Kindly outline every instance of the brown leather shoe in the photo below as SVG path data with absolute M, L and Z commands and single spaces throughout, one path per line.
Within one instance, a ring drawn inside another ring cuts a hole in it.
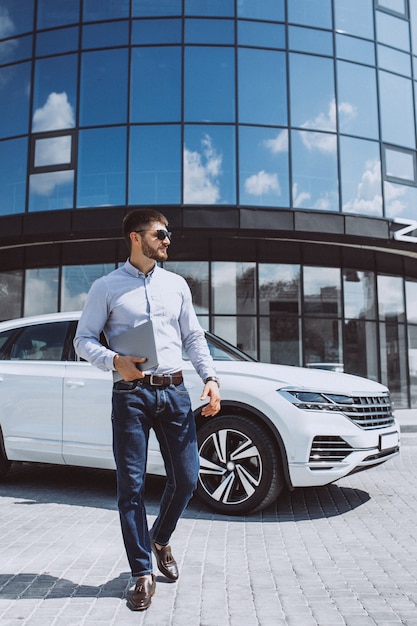
M 128 600 L 128 606 L 133 610 L 137 611 L 146 609 L 151 605 L 152 597 L 155 593 L 156 585 L 154 574 L 150 580 L 148 576 L 144 576 L 138 577 L 134 590 L 132 591 Z
M 178 579 L 179 575 L 177 564 L 172 554 L 171 549 L 169 545 L 161 547 L 160 549 L 157 548 L 154 541 L 152 539 L 151 544 L 152 550 L 155 556 L 157 563 L 158 568 L 161 572 L 163 574 L 172 581 L 176 581 Z

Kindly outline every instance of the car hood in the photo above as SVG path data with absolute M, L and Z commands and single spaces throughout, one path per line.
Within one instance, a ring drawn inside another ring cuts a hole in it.
M 215 365 L 219 377 L 230 376 L 257 378 L 271 381 L 277 389 L 289 386 L 306 389 L 311 389 L 336 393 L 380 393 L 388 390 L 384 385 L 358 376 L 341 373 L 310 369 L 300 367 L 241 361 L 216 361 Z

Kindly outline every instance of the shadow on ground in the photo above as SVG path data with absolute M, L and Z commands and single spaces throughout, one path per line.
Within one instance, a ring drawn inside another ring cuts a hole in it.
M 114 471 L 75 467 L 30 463 L 16 463 L 0 484 L 0 497 L 13 498 L 17 504 L 30 506 L 45 503 L 82 506 L 117 510 L 116 497 L 116 476 Z M 345 487 L 339 487 L 336 483 L 323 487 L 298 488 L 293 491 L 284 491 L 276 502 L 265 510 L 245 516 L 223 516 L 212 511 L 195 496 L 183 516 L 189 518 L 215 519 L 231 521 L 249 519 L 253 521 L 282 523 L 303 520 L 334 517 L 353 510 L 367 502 L 370 498 L 369 494 L 363 490 Z M 149 515 L 157 515 L 160 500 L 166 479 L 159 476 L 147 476 L 145 498 Z

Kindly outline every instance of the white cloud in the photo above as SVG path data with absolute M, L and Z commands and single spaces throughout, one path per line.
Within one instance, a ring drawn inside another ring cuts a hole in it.
M 33 132 L 39 132 L 72 128 L 75 126 L 75 118 L 73 108 L 69 102 L 66 92 L 58 93 L 52 91 L 49 95 L 43 107 L 36 109 L 33 118 Z
M 306 121 L 301 126 L 302 128 L 319 130 L 327 132 L 306 132 L 300 131 L 300 136 L 304 144 L 309 151 L 316 150 L 326 154 L 335 153 L 337 148 L 336 137 L 334 134 L 328 134 L 329 132 L 334 133 L 336 129 L 336 104 L 335 99 L 331 99 L 327 113 L 319 113 L 316 117 Z M 340 120 L 355 117 L 357 113 L 356 108 L 348 102 L 343 102 L 338 105 L 339 116 Z
M 48 197 L 52 195 L 57 186 L 67 184 L 72 182 L 74 177 L 74 170 L 67 170 L 65 171 L 59 171 L 46 173 L 42 173 L 31 175 L 30 180 L 30 192 L 39 195 Z
M 273 139 L 268 139 L 263 142 L 266 148 L 272 152 L 273 154 L 277 154 L 283 152 L 288 152 L 288 133 L 287 129 L 283 129 L 285 130 L 280 131 L 277 136 Z
M 301 208 L 303 204 L 303 203 L 309 201 L 311 198 L 311 194 L 307 192 L 299 192 L 298 189 L 298 183 L 294 183 L 292 188 L 293 194 L 293 203 L 295 208 Z
M 381 216 L 382 210 L 381 179 L 380 161 L 370 160 L 365 163 L 365 170 L 357 187 L 357 192 L 355 197 L 351 199 L 343 205 L 343 212 L 356 213 Z
M 9 37 L 13 35 L 15 31 L 15 25 L 11 17 L 7 8 L 0 5 L 0 38 L 5 38 Z
M 406 200 L 401 200 L 401 196 L 406 196 L 406 188 L 403 186 L 395 186 L 388 182 L 385 182 L 384 188 L 385 196 L 385 201 L 387 208 L 389 212 L 389 216 L 393 218 L 404 215 L 404 211 L 408 208 L 408 204 Z
M 258 196 L 263 196 L 261 195 L 272 193 L 279 196 L 281 194 L 281 190 L 277 173 L 270 174 L 261 169 L 261 171 L 247 178 L 244 184 L 245 190 L 248 194 Z
M 222 157 L 213 146 L 212 139 L 207 133 L 201 141 L 201 152 L 188 150 L 185 146 L 184 153 L 184 202 L 188 204 L 196 203 L 201 204 L 216 204 L 220 198 L 220 183 L 219 178 L 222 173 Z
M 309 151 L 317 150 L 320 152 L 327 154 L 332 154 L 336 153 L 337 146 L 336 135 L 328 133 L 315 132 L 309 131 L 299 131 L 299 134 L 304 145 Z

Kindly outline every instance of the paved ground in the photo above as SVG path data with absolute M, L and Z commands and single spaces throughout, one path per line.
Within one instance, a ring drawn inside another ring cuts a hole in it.
M 225 518 L 213 514 L 196 500 L 192 501 L 180 523 L 172 544 L 181 569 L 179 583 L 170 583 L 157 575 L 157 592 L 149 611 L 134 614 L 126 607 L 126 593 L 132 584 L 121 540 L 115 500 L 115 480 L 112 472 L 25 464 L 17 465 L 0 487 L 0 626 L 91 626 L 95 625 L 199 626 L 417 626 L 417 422 L 413 413 L 402 416 L 403 443 L 401 456 L 378 468 L 344 479 L 329 487 L 296 490 L 262 513 L 244 518 Z M 155 517 L 162 480 L 154 478 L 148 482 L 147 499 L 150 521 Z

